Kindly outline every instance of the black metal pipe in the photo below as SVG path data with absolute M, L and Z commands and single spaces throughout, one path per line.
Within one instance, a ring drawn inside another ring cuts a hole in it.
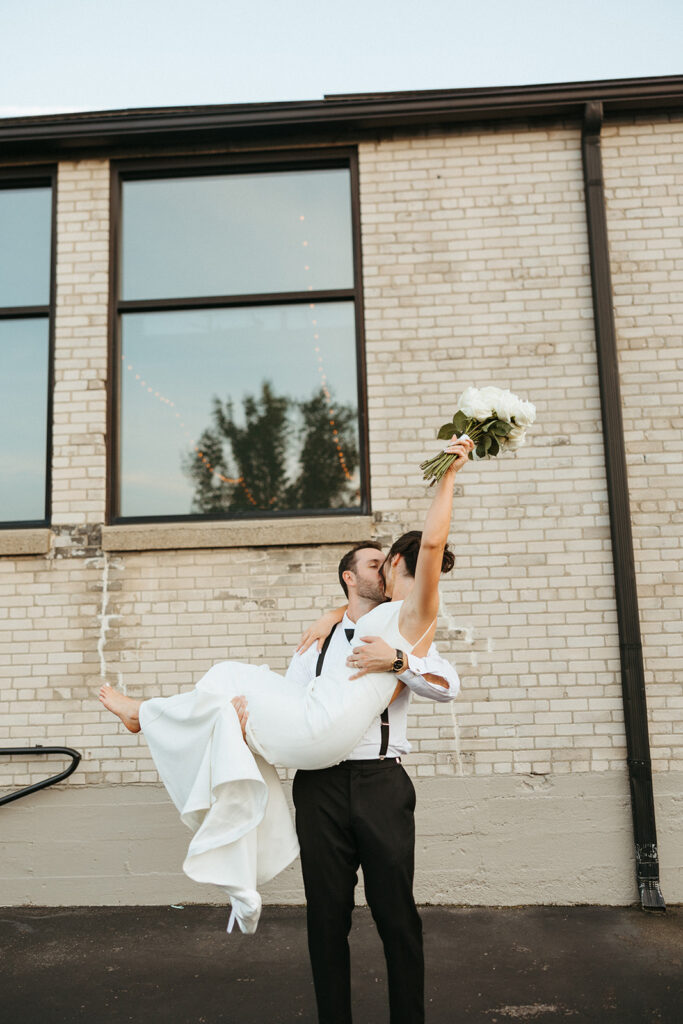
M 58 774 L 4 796 L 0 797 L 0 806 L 57 783 L 65 779 L 75 771 L 81 759 L 81 754 L 72 748 L 57 746 L 45 747 L 38 745 L 34 747 L 10 748 L 0 748 L 0 755 L 15 756 L 30 756 L 63 753 L 72 758 L 72 762 L 65 770 Z
M 649 910 L 666 910 L 660 884 L 644 672 L 638 606 L 621 404 L 618 359 L 614 318 L 600 137 L 603 118 L 602 102 L 590 102 L 586 104 L 582 135 L 582 150 L 594 317 L 616 596 L 627 754 L 635 848 L 636 874 L 642 908 Z

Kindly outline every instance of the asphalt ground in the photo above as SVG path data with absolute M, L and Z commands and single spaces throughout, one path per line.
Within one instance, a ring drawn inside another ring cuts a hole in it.
M 176 1024 L 313 1024 L 317 1021 L 306 947 L 305 910 L 300 907 L 265 907 L 256 935 L 226 934 L 227 911 L 218 907 L 35 908 L 0 908 L 0 1021 L 10 1024 L 126 1024 L 130 1022 Z M 425 938 L 427 1024 L 508 1024 L 520 1021 L 613 1024 L 683 1024 L 683 908 L 671 908 L 664 914 L 648 914 L 636 908 L 576 907 L 483 908 L 422 907 Z M 356 908 L 351 938 L 354 1014 L 355 1024 L 386 1024 L 388 1018 L 385 970 L 381 945 L 367 908 Z

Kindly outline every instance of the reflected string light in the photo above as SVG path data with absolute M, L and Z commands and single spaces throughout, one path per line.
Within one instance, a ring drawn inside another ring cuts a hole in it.
M 313 350 L 316 356 L 318 372 L 322 391 L 327 402 L 329 422 L 340 465 L 345 478 L 350 481 L 352 478 L 347 466 L 341 445 L 335 419 L 335 411 L 332 406 L 332 398 L 328 387 L 321 349 L 318 343 L 320 338 L 317 318 L 311 316 L 311 325 L 314 329 L 313 334 L 314 345 Z M 309 309 L 315 311 L 316 307 L 315 303 L 309 303 Z M 303 240 L 302 247 L 308 247 L 308 240 Z M 305 215 L 299 215 L 300 222 L 305 221 Z M 311 265 L 304 265 L 304 270 L 308 272 Z M 312 290 L 312 285 L 308 285 L 308 290 Z
M 182 429 L 185 437 L 191 445 L 196 457 L 212 474 L 214 473 L 221 482 L 229 484 L 239 484 L 242 488 L 248 501 L 256 507 L 257 503 L 242 476 L 235 478 L 227 477 L 218 471 L 210 462 L 208 458 L 195 442 L 188 430 L 180 411 L 174 411 L 174 418 L 177 422 L 178 427 Z M 127 371 L 146 393 L 168 407 L 175 410 L 175 402 L 150 386 L 147 381 L 143 379 L 141 374 L 135 372 L 134 366 L 126 361 L 126 357 L 122 354 L 121 358 Z M 272 505 L 274 499 L 270 499 Z

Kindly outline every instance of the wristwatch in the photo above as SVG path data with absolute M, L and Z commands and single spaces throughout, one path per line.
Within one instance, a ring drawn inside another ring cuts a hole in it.
M 397 674 L 403 671 L 404 667 L 404 653 L 401 649 L 396 649 L 396 659 L 393 663 L 391 669 L 392 672 Z

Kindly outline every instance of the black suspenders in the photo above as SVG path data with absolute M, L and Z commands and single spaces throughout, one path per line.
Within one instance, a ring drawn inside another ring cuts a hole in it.
M 380 720 L 381 732 L 381 741 L 379 755 L 379 759 L 384 759 L 387 753 L 389 738 L 389 718 L 388 707 L 381 714 Z M 338 624 L 335 624 L 330 632 L 326 637 L 316 663 L 316 677 L 320 675 L 330 642 Z
M 384 759 L 388 748 L 389 734 L 389 717 L 388 708 L 385 708 L 381 715 L 381 742 L 379 756 L 380 759 Z
M 321 673 L 325 657 L 332 637 L 337 627 L 338 623 L 336 623 L 332 628 L 330 632 L 325 639 L 316 664 L 316 670 L 315 674 L 317 678 Z

